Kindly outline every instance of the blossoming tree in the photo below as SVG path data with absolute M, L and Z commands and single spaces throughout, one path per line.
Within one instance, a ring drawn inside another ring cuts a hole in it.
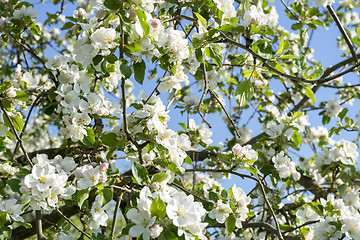
M 275 6 L 268 0 L 89 0 L 53 0 L 41 23 L 37 10 L 43 7 L 31 1 L 1 0 L 0 5 L 0 151 L 0 239 L 182 239 L 360 239 L 360 192 L 358 160 L 359 121 L 357 105 L 360 97 L 358 85 L 360 35 L 359 2 L 355 0 L 305 0 L 283 1 Z M 330 27 L 341 51 L 330 66 L 325 66 L 314 58 L 311 46 L 313 33 Z M 289 29 L 284 29 L 278 22 L 279 12 L 287 18 Z M 223 138 L 221 143 L 213 143 L 211 131 Z M 123 167 L 125 162 L 131 163 L 129 170 Z M 224 124 L 214 117 L 220 115 Z

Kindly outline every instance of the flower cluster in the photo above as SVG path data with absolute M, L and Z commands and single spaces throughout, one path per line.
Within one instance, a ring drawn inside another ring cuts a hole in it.
M 286 178 L 291 176 L 297 181 L 299 180 L 301 175 L 300 174 L 296 169 L 296 163 L 292 161 L 291 160 L 287 155 L 286 157 L 283 151 L 282 151 L 272 158 L 272 162 L 274 163 L 274 166 L 279 173 L 280 178 Z
M 20 191 L 26 195 L 26 201 L 30 201 L 30 204 L 33 210 L 45 209 L 49 209 L 58 206 L 59 200 L 67 199 L 71 198 L 71 195 L 75 192 L 75 188 L 67 183 L 68 175 L 62 171 L 58 171 L 54 165 L 54 161 L 49 160 L 47 154 L 38 154 L 32 161 L 36 163 L 33 167 L 31 173 L 25 176 L 24 181 L 21 186 Z

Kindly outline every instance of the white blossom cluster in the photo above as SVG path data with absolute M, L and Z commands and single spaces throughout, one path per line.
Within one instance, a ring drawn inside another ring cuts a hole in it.
M 299 172 L 296 169 L 296 163 L 292 161 L 291 160 L 287 155 L 286 157 L 283 151 L 282 151 L 272 158 L 272 162 L 274 163 L 274 166 L 279 173 L 280 178 L 286 178 L 291 176 L 297 181 L 299 180 L 301 176 Z
M 66 173 L 68 168 L 77 166 L 72 158 L 68 158 L 69 165 L 61 165 L 57 164 L 58 160 L 62 161 L 61 157 L 59 156 L 53 160 L 49 160 L 47 154 L 39 154 L 32 160 L 36 163 L 33 167 L 31 173 L 25 176 L 24 181 L 21 186 L 20 191 L 26 195 L 25 201 L 30 201 L 31 208 L 35 210 L 48 209 L 58 206 L 58 200 L 68 199 L 72 197 L 71 196 L 75 191 L 75 187 L 67 183 L 68 176 Z

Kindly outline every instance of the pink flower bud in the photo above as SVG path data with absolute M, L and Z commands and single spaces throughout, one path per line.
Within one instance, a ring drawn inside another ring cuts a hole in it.
M 109 165 L 106 161 L 105 163 L 101 163 L 100 166 L 100 168 L 99 168 L 101 172 L 105 172 L 109 167 Z

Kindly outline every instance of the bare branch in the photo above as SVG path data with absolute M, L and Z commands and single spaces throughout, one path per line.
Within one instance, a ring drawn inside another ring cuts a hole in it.
M 330 14 L 334 20 L 336 24 L 344 38 L 346 43 L 347 44 L 352 55 L 356 60 L 357 63 L 358 61 L 358 59 L 355 51 L 354 48 L 353 44 L 350 38 L 346 32 L 345 29 L 336 14 L 336 13 L 333 8 L 332 5 L 327 5 L 327 8 Z

